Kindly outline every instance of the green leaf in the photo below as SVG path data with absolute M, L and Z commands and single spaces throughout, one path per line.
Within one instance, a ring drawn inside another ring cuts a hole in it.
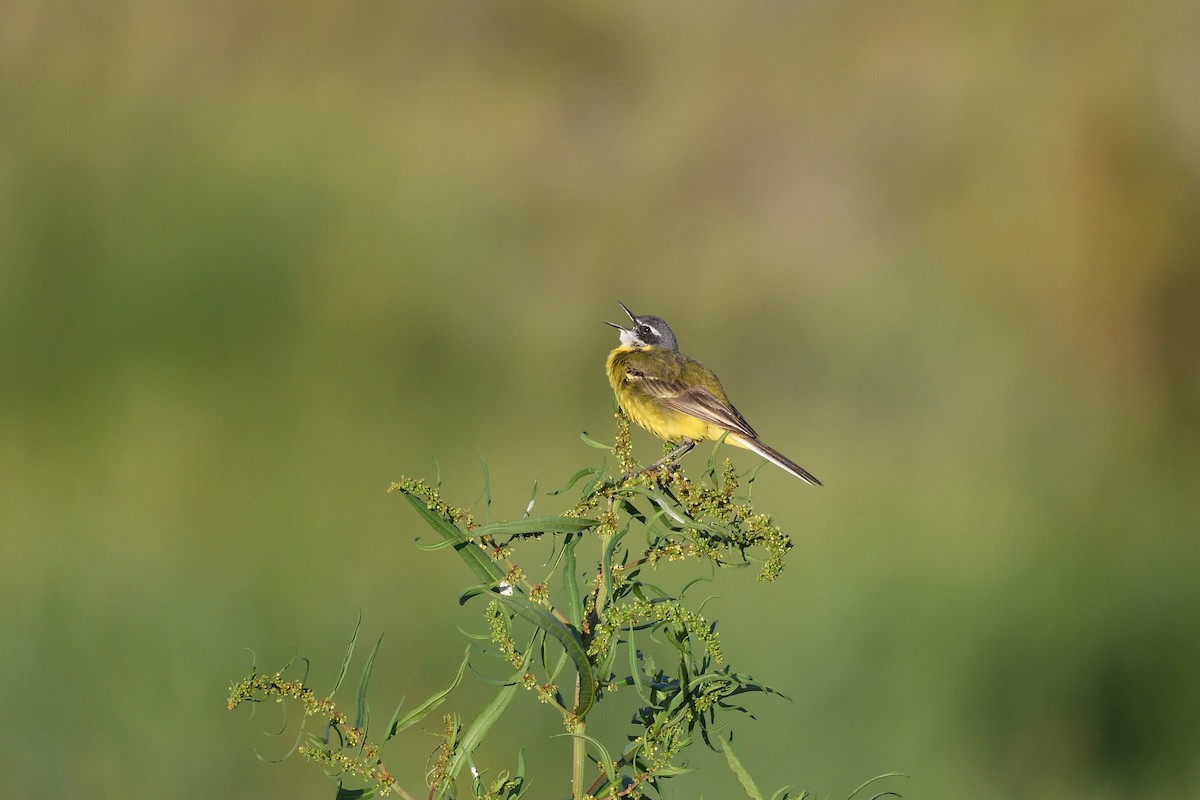
M 472 543 L 474 540 L 464 534 L 461 534 L 457 539 L 445 539 L 431 543 L 416 542 L 416 546 L 423 551 L 433 552 L 448 548 L 455 547 L 468 543 Z
M 475 498 L 475 503 L 470 504 L 470 507 L 474 507 L 480 500 L 484 501 L 484 519 L 491 519 L 492 513 L 492 480 L 487 468 L 487 463 L 484 458 L 484 453 L 478 453 L 480 470 L 484 473 L 484 485 L 480 490 L 478 498 Z
M 374 662 L 378 652 L 383 637 L 381 633 L 370 654 L 363 669 L 358 688 L 356 700 L 356 716 L 355 727 L 366 730 L 368 708 L 367 710 L 366 694 Z
M 394 731 L 399 719 L 401 710 L 407 696 L 403 695 L 397 705 L 393 714 L 385 730 L 385 737 L 382 742 L 388 741 L 394 734 L 390 732 Z
M 727 741 L 723 741 L 721 748 L 725 755 L 729 767 L 737 778 L 743 789 L 751 800 L 764 800 L 762 793 L 734 753 L 732 748 Z
M 490 483 L 490 474 L 488 464 L 481 454 L 479 455 L 482 472 L 483 483 L 481 496 L 485 503 L 485 519 L 489 517 L 492 501 Z
M 590 529 L 598 525 L 600 520 L 586 518 L 552 516 L 548 517 L 530 517 L 487 525 L 476 529 L 473 533 L 478 536 L 489 535 L 495 536 L 540 533 L 574 533 Z
M 629 667 L 632 681 L 639 697 L 647 705 L 651 705 L 652 703 L 643 678 L 641 665 L 638 658 L 638 653 L 635 642 L 634 627 L 630 624 L 627 635 L 627 647 L 629 654 Z
M 507 796 L 508 800 L 517 800 L 524 795 L 525 785 L 525 776 L 526 766 L 524 752 L 525 747 L 521 747 L 518 753 L 517 766 L 513 776 L 514 787 Z
M 544 635 L 541 644 L 542 662 L 543 668 L 547 675 L 550 682 L 554 683 L 569 659 L 568 654 L 564 651 L 559 653 L 559 657 L 552 668 L 546 663 L 545 656 L 546 655 L 545 640 Z
M 596 471 L 593 477 L 581 488 L 581 497 L 586 498 L 592 495 L 599 487 L 605 483 L 605 471 L 602 469 Z
M 580 437 L 583 442 L 589 446 L 598 449 L 609 450 L 613 449 L 611 445 L 602 443 L 594 439 L 585 431 L 580 433 Z
M 677 592 L 678 599 L 682 601 L 687 591 L 695 584 L 703 582 L 712 582 L 711 578 L 707 576 L 698 576 L 687 583 Z M 720 595 L 713 595 L 702 602 L 700 608 L 696 611 L 700 612 L 706 603 L 713 599 L 720 599 Z
M 667 778 L 691 773 L 697 771 L 693 768 L 670 766 L 666 766 L 656 770 L 656 777 Z
M 580 539 L 579 537 L 569 537 L 564 541 L 563 550 L 563 579 L 568 615 L 572 625 L 577 629 L 581 629 L 583 609 L 578 581 L 578 573 L 575 549 Z
M 573 711 L 578 718 L 582 720 L 590 710 L 596 700 L 596 680 L 593 668 L 576 629 L 564 625 L 544 607 L 533 603 L 521 595 L 505 595 L 494 592 L 494 597 L 524 619 L 533 624 L 558 641 L 574 664 L 579 677 L 579 696 L 577 704 Z
M 548 496 L 553 496 L 561 494 L 569 490 L 582 478 L 589 475 L 594 475 L 598 473 L 598 470 L 591 468 L 583 468 L 574 474 L 568 481 L 566 485 L 559 489 L 549 493 Z
M 715 442 L 710 452 L 706 469 L 704 473 L 710 480 L 715 487 L 719 488 L 719 482 L 716 475 L 716 467 L 717 453 L 720 446 L 725 440 L 728 435 L 727 431 Z
M 666 512 L 660 509 L 645 519 L 643 523 L 646 529 L 648 535 L 651 539 L 651 545 L 656 544 L 658 539 L 664 536 L 679 532 L 680 527 L 673 527 L 662 522 L 662 518 L 666 516 Z
M 527 653 L 523 663 L 509 684 L 503 687 L 496 696 L 480 713 L 463 733 L 447 768 L 447 774 L 452 784 L 461 770 L 469 761 L 472 754 L 487 733 L 504 712 L 521 685 L 520 678 L 528 668 L 531 653 Z
M 354 649 L 357 637 L 362 621 L 361 610 L 357 621 L 345 653 L 339 674 L 329 695 L 331 697 L 336 693 L 345 677 L 347 673 Z
M 337 791 L 335 795 L 335 800 L 366 800 L 374 795 L 376 791 L 374 787 L 367 789 L 346 789 L 339 780 Z
M 271 759 L 264 756 L 255 749 L 255 754 L 258 759 L 267 763 L 274 764 L 279 763 L 287 759 L 297 750 L 305 736 L 304 723 L 304 717 L 298 727 L 297 735 L 290 749 L 277 759 Z M 283 735 L 287 728 L 288 716 L 287 706 L 283 705 L 283 719 L 280 729 L 275 733 L 267 733 L 266 735 L 273 738 Z M 319 740 L 321 746 L 326 746 L 328 742 Z M 310 739 L 316 738 L 312 734 L 308 734 Z
M 791 785 L 787 785 L 782 787 L 772 794 L 770 800 L 788 800 L 789 794 L 794 787 Z M 793 800 L 807 800 L 805 799 L 813 796 L 807 791 L 802 791 L 801 795 Z
M 852 798 L 860 792 L 872 784 L 887 778 L 896 777 L 902 777 L 906 778 L 910 777 L 906 773 L 892 772 L 879 775 L 868 780 L 853 791 L 848 798 Z M 886 791 L 873 796 L 872 800 L 885 796 L 900 797 L 898 793 L 890 791 Z
M 528 517 L 532 510 L 537 496 L 538 482 L 535 478 L 533 485 L 532 492 L 523 516 Z
M 754 484 L 757 478 L 759 472 L 768 462 L 764 460 L 749 471 L 746 481 L 747 496 L 746 497 L 747 503 L 752 502 L 753 496 Z
M 463 660 L 454 678 L 449 686 L 431 696 L 403 717 L 398 719 L 399 706 L 388 727 L 384 742 L 388 741 L 400 732 L 419 721 L 443 702 L 446 698 L 458 685 L 462 679 L 468 663 L 471 650 L 470 645 L 465 650 Z
M 404 495 L 432 529 L 445 539 L 453 541 L 456 550 L 481 582 L 493 584 L 503 579 L 504 571 L 488 557 L 480 547 L 469 539 L 464 539 L 462 531 L 448 520 L 429 509 L 424 500 L 408 492 L 401 492 Z
M 613 555 L 617 547 L 621 541 L 630 531 L 631 525 L 627 523 L 619 530 L 614 533 L 608 541 L 603 554 L 604 563 L 610 567 L 614 562 Z
M 651 497 L 652 501 L 662 509 L 668 517 L 676 522 L 684 528 L 695 528 L 717 536 L 725 534 L 724 528 L 704 522 L 683 514 L 663 497 Z
M 606 749 L 599 741 L 592 737 L 582 733 L 566 732 L 568 733 L 557 734 L 555 738 L 566 736 L 581 739 L 594 746 L 599 753 L 596 759 L 604 772 L 609 786 L 617 786 L 617 776 L 613 764 L 613 760 Z
M 480 584 L 468 588 L 461 593 L 458 601 L 460 605 L 464 605 L 468 601 L 474 597 L 491 591 L 496 588 L 496 584 Z M 483 639 L 490 638 L 484 635 Z

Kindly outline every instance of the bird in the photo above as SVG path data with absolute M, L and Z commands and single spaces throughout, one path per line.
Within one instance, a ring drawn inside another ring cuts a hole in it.
M 815 476 L 763 442 L 728 398 L 716 374 L 702 363 L 680 352 L 677 338 L 666 322 L 658 316 L 633 314 L 625 304 L 617 301 L 633 323 L 628 327 L 604 320 L 605 324 L 619 329 L 620 343 L 607 357 L 606 372 L 619 406 L 628 417 L 653 435 L 670 443 L 681 443 L 676 449 L 649 469 L 677 459 L 693 448 L 697 441 L 721 439 L 757 454 L 794 476 L 814 486 L 824 485 Z

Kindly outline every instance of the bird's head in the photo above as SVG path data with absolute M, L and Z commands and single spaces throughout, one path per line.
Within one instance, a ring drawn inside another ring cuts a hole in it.
M 628 347 L 658 347 L 675 351 L 679 349 L 676 337 L 665 321 L 659 317 L 651 315 L 639 316 L 635 315 L 622 303 L 618 302 L 630 318 L 632 322 L 632 326 L 628 328 L 618 324 L 606 321 L 605 323 L 619 330 L 621 344 Z

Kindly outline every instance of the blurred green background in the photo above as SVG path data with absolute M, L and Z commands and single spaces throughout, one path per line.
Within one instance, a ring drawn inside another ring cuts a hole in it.
M 454 603 L 471 576 L 447 554 L 418 551 L 419 519 L 386 485 L 403 474 L 442 477 L 448 499 L 467 504 L 480 492 L 479 456 L 491 466 L 497 518 L 521 513 L 535 477 L 548 490 L 597 457 L 576 435 L 612 436 L 612 401 L 602 368 L 620 301 L 670 320 L 687 351 L 710 364 L 763 437 L 827 482 L 821 491 L 764 469 L 755 496 L 798 541 L 782 581 L 761 587 L 748 571 L 718 576 L 716 605 L 731 663 L 790 694 L 794 702 L 760 701 L 737 728 L 742 758 L 766 788 L 790 782 L 836 799 L 881 771 L 913 776 L 892 786 L 911 798 L 1173 798 L 1200 795 L 1200 13 L 1195 2 L 833 3 L 342 3 L 18 0 L 0 6 L 0 522 L 3 711 L 0 765 L 9 797 L 331 797 L 320 770 L 297 760 L 272 768 L 255 759 L 287 748 L 258 734 L 277 718 L 224 711 L 227 685 L 247 672 L 251 647 L 265 668 L 307 654 L 316 686 L 329 685 L 360 608 L 365 642 L 387 629 L 371 696 L 385 718 L 402 694 L 412 703 L 446 682 L 480 610 Z M 503 739 L 480 753 L 483 765 L 510 766 L 518 741 L 529 745 L 537 798 L 567 795 L 567 744 L 544 709 L 524 695 Z M 721 760 L 698 752 L 674 797 L 738 797 Z M 416 777 L 435 739 L 416 732 L 389 762 Z M 475 682 L 450 704 L 469 718 L 489 691 Z M 643 458 L 659 445 L 638 433 Z

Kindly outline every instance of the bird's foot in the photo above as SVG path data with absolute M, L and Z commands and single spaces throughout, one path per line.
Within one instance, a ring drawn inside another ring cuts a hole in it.
M 696 441 L 685 438 L 681 444 L 675 449 L 660 459 L 641 471 L 643 474 L 653 472 L 658 470 L 662 467 L 672 465 L 680 458 L 694 448 Z

